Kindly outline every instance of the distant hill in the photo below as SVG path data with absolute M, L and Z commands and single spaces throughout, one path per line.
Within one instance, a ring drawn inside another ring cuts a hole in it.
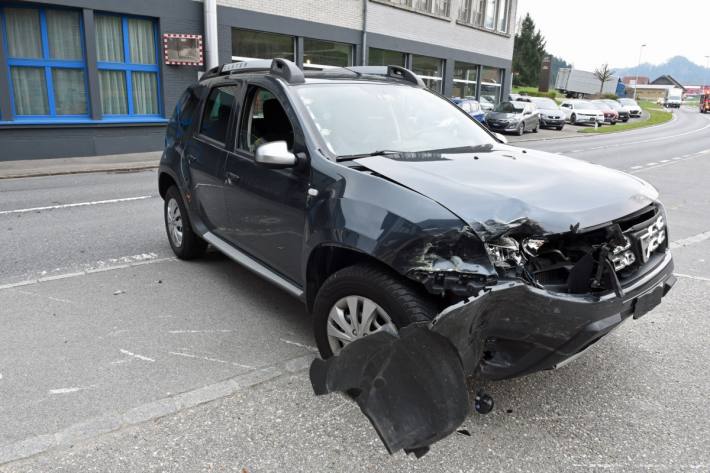
M 710 70 L 702 66 L 692 62 L 684 56 L 674 56 L 664 63 L 658 65 L 643 63 L 639 67 L 619 68 L 613 68 L 618 76 L 635 76 L 638 69 L 638 75 L 647 77 L 652 81 L 662 75 L 667 74 L 672 76 L 683 85 L 702 85 L 704 82 L 710 84 Z

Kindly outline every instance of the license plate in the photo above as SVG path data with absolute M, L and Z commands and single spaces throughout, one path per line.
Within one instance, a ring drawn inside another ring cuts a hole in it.
M 661 284 L 652 291 L 637 298 L 634 307 L 634 313 L 633 318 L 638 319 L 659 305 L 663 296 L 663 287 Z

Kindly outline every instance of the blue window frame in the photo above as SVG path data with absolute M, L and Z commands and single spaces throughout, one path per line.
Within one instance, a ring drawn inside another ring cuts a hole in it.
M 95 16 L 97 49 L 97 62 L 103 119 L 113 120 L 144 120 L 148 118 L 163 118 L 160 78 L 158 46 L 158 29 L 155 20 L 141 17 L 97 12 Z
M 80 10 L 57 7 L 50 8 L 24 5 L 6 5 L 0 8 L 0 27 L 2 31 L 3 47 L 7 58 L 12 114 L 16 121 L 24 122 L 43 121 L 67 121 L 84 120 L 88 118 L 89 104 L 85 54 L 83 23 Z

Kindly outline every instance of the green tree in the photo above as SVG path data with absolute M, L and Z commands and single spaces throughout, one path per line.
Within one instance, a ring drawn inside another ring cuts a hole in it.
M 546 42 L 539 30 L 536 31 L 535 23 L 527 13 L 514 40 L 514 48 L 512 68 L 513 72 L 513 81 L 515 85 L 524 86 L 538 86 L 540 70 L 545 51 Z

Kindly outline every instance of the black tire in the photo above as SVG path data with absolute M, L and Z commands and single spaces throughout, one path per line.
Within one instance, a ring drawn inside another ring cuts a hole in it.
M 570 124 L 575 125 L 576 123 L 576 114 L 573 113 L 570 118 Z
M 330 310 L 341 299 L 348 296 L 359 296 L 367 298 L 379 305 L 387 314 L 398 329 L 415 322 L 426 322 L 431 320 L 438 312 L 432 298 L 428 297 L 414 284 L 385 269 L 373 264 L 357 264 L 342 269 L 329 276 L 319 290 L 315 300 L 313 312 L 314 332 L 317 346 L 321 355 L 325 359 L 334 355 L 327 337 L 327 327 Z
M 524 123 L 520 123 L 516 131 L 516 132 L 518 136 L 522 136 L 525 132 L 525 128 Z
M 616 121 L 612 121 L 611 124 L 611 125 L 615 125 L 618 123 Z
M 536 124 L 532 131 L 534 132 L 532 133 L 538 133 L 539 129 L 539 124 Z
M 556 128 L 558 131 L 562 131 L 564 127 L 563 125 L 561 126 L 556 127 Z
M 176 186 L 171 186 L 166 193 L 164 201 L 164 216 L 166 231 L 170 245 L 174 253 L 179 259 L 188 260 L 197 258 L 203 255 L 208 244 L 196 234 L 192 228 L 188 212 L 184 204 L 182 196 Z M 183 236 L 179 242 L 171 231 L 168 214 L 171 201 L 175 201 L 179 210 L 180 228 Z
M 629 118 L 624 118 L 626 119 L 623 119 L 624 124 L 625 123 L 629 121 Z

